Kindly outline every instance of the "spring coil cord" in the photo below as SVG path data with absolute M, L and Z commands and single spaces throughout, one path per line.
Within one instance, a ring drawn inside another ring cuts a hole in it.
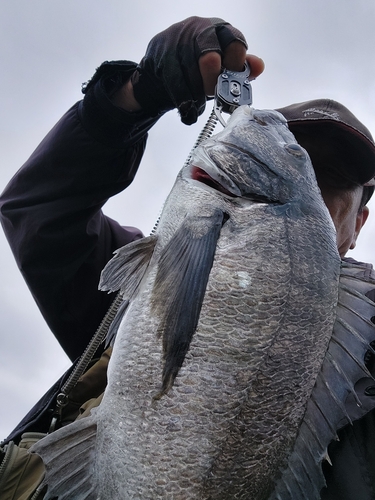
M 206 123 L 198 136 L 197 140 L 196 141 L 185 162 L 184 167 L 186 167 L 190 162 L 192 155 L 193 152 L 197 147 L 200 143 L 212 136 L 214 130 L 218 121 L 218 118 L 215 112 L 215 109 L 213 109 Z
M 214 130 L 218 121 L 218 118 L 214 108 L 213 109 L 206 123 L 202 129 L 199 135 L 184 164 L 184 168 L 190 163 L 193 152 L 200 143 L 212 136 Z M 165 204 L 163 204 L 158 217 L 152 229 L 150 235 L 154 235 L 158 226 L 163 208 Z
M 57 396 L 55 408 L 48 433 L 52 433 L 56 428 L 61 418 L 63 408 L 68 404 L 69 399 L 69 395 L 78 382 L 79 378 L 83 375 L 92 359 L 99 346 L 105 339 L 108 333 L 111 324 L 114 319 L 123 300 L 121 292 L 118 293 L 107 312 L 95 333 L 76 365 L 73 369 L 67 380 L 62 387 L 60 392 Z M 198 137 L 185 162 L 184 167 L 189 164 L 194 150 L 203 141 L 211 137 L 218 121 L 218 117 L 214 107 L 206 123 L 202 129 Z M 160 214 L 150 234 L 155 234 L 160 218 Z
M 83 374 L 87 368 L 99 346 L 106 338 L 109 328 L 123 300 L 121 292 L 119 291 L 99 326 L 76 365 L 69 376 L 67 380 L 61 388 L 61 392 L 57 395 L 56 406 L 52 419 L 48 433 L 53 432 L 56 428 L 56 426 L 60 419 L 63 408 L 68 404 L 69 394 L 76 385 L 79 379 Z

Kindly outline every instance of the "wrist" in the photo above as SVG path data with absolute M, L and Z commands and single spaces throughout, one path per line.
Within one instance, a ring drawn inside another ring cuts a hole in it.
M 141 110 L 142 108 L 138 101 L 135 99 L 134 95 L 133 86 L 130 78 L 126 83 L 111 96 L 111 100 L 113 104 L 129 112 L 136 112 Z

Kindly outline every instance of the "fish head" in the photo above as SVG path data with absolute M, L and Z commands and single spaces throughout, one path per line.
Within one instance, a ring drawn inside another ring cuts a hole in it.
M 224 130 L 203 142 L 194 151 L 190 162 L 181 175 L 201 182 L 219 191 L 226 196 L 247 198 L 256 202 L 265 202 L 283 205 L 296 202 L 299 207 L 307 210 L 314 204 L 324 205 L 316 180 L 311 161 L 306 150 L 299 145 L 291 132 L 283 115 L 273 110 L 257 110 L 246 105 L 238 108 L 231 116 Z

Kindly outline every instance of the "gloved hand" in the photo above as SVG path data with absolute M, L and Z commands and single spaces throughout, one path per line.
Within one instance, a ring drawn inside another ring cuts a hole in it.
M 191 17 L 183 21 L 175 24 L 157 35 L 150 41 L 145 55 L 132 77 L 133 90 L 135 98 L 144 110 L 156 115 L 174 108 L 178 108 L 183 123 L 190 124 L 196 122 L 198 117 L 205 109 L 206 96 L 199 64 L 200 57 L 209 52 L 215 52 L 222 55 L 231 42 L 238 41 L 247 48 L 246 41 L 242 33 L 228 23 L 218 18 L 209 18 Z

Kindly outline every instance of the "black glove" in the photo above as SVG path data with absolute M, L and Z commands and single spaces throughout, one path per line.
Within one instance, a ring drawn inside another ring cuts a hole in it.
M 150 41 L 145 55 L 132 76 L 132 81 L 135 97 L 144 110 L 156 115 L 177 107 L 181 116 L 182 122 L 189 125 L 196 122 L 205 109 L 206 98 L 203 87 L 203 83 L 198 64 L 199 57 L 206 52 L 215 51 L 221 54 L 231 42 L 237 40 L 241 42 L 247 47 L 246 41 L 242 33 L 220 18 L 209 18 L 191 17 L 183 21 L 175 24 L 157 35 Z

